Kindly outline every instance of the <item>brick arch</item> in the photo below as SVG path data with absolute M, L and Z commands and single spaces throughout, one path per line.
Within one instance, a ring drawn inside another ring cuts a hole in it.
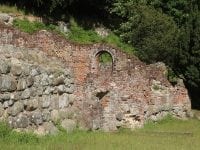
M 99 49 L 96 51 L 95 52 L 93 56 L 96 57 L 100 54 L 105 52 L 110 54 L 112 58 L 114 64 L 115 60 L 115 51 L 114 50 L 104 49 Z
M 92 60 L 91 65 L 92 65 L 91 69 L 91 73 L 97 73 L 98 71 L 97 57 L 103 53 L 107 53 L 111 55 L 112 59 L 112 70 L 113 72 L 116 60 L 116 52 L 115 50 L 108 47 L 101 47 L 99 48 L 94 50 L 92 54 Z

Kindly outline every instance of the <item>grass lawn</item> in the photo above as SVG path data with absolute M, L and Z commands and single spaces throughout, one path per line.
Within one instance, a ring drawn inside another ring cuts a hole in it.
M 70 134 L 63 132 L 55 136 L 38 137 L 34 135 L 22 134 L 11 132 L 8 135 L 7 131 L 0 132 L 6 134 L 0 134 L 0 149 L 3 150 L 200 150 L 200 121 L 193 119 L 185 121 L 176 120 L 171 118 L 168 118 L 164 120 L 157 123 L 148 123 L 143 129 L 139 129 L 132 131 L 125 129 L 118 131 L 120 132 L 112 133 L 92 132 L 76 131 Z

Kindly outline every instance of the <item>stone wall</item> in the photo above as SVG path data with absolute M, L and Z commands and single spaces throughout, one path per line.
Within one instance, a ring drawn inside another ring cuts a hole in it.
M 28 34 L 4 25 L 0 25 L 0 45 L 4 46 L 11 45 L 20 49 L 29 49 L 34 52 L 34 51 L 43 52 L 51 60 L 57 59 L 63 62 L 63 65 L 67 68 L 71 69 L 74 79 L 74 94 L 75 99 L 73 103 L 73 107 L 77 111 L 75 119 L 80 127 L 94 130 L 98 129 L 102 129 L 106 131 L 115 130 L 120 127 L 126 127 L 130 128 L 141 127 L 147 119 L 157 120 L 170 113 L 171 114 L 180 118 L 185 118 L 190 112 L 191 106 L 187 91 L 181 82 L 176 86 L 172 86 L 168 81 L 166 77 L 166 68 L 164 64 L 160 63 L 149 65 L 142 63 L 139 59 L 134 56 L 130 56 L 117 48 L 103 44 L 81 45 L 70 42 L 58 35 L 44 30 L 38 32 L 32 35 Z M 105 52 L 109 53 L 112 57 L 112 64 L 104 72 L 100 67 L 100 63 L 98 60 L 99 54 L 104 53 Z M 52 92 L 57 91 L 55 87 Z M 49 93 L 52 97 L 55 94 Z M 65 87 L 69 85 L 61 85 Z M 58 99 L 53 101 L 60 101 Z
M 43 52 L 35 50 L 33 51 L 25 49 L 18 48 L 11 46 L 0 46 L 0 116 L 1 120 L 6 120 L 11 127 L 26 130 L 26 129 L 36 131 L 34 132 L 42 134 L 49 133 L 54 133 L 58 130 L 55 126 L 59 121 L 64 122 L 70 122 L 74 124 L 74 128 L 76 126 L 76 122 L 72 120 L 75 110 L 72 111 L 75 98 L 75 95 L 73 95 L 74 89 L 74 81 L 72 72 L 63 65 L 63 62 L 55 59 L 51 59 L 47 58 Z

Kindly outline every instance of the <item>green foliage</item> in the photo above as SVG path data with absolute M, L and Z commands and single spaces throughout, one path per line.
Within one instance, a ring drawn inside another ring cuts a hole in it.
M 113 0 L 113 6 L 111 9 L 111 13 L 118 15 L 121 19 L 119 27 L 121 27 L 117 31 L 121 38 L 126 42 L 131 44 L 135 47 L 137 55 L 143 60 L 148 63 L 153 63 L 159 61 L 165 62 L 169 66 L 171 67 L 177 76 L 182 76 L 185 81 L 190 87 L 199 89 L 200 92 L 200 50 L 200 1 L 196 0 L 191 1 L 189 0 L 176 0 L 178 1 L 170 0 Z M 168 78 L 171 82 L 175 84 L 176 80 L 175 74 L 169 74 Z
M 134 53 L 134 49 L 132 45 L 131 47 L 131 45 L 126 43 L 122 41 L 120 37 L 113 33 L 110 33 L 107 37 L 103 39 L 103 42 L 105 42 L 109 44 L 113 45 L 119 48 L 125 52 L 129 54 L 133 54 Z
M 179 61 L 177 63 L 177 71 L 182 74 L 183 74 L 188 84 L 190 84 L 190 86 L 199 88 L 200 89 L 200 44 L 200 5 L 199 1 L 194 0 L 189 3 L 190 11 L 189 16 L 186 22 L 182 28 L 182 33 L 180 37 L 179 43 L 180 49 L 178 56 Z
M 131 44 L 136 48 L 138 56 L 143 60 L 149 63 L 151 63 L 159 61 L 172 62 L 174 54 L 176 52 L 177 36 L 178 30 L 175 24 L 172 19 L 168 16 L 152 8 L 145 5 L 136 3 L 133 1 L 124 2 L 126 1 L 119 1 L 121 2 L 115 3 L 115 7 L 112 12 L 116 13 L 126 20 L 122 22 L 118 31 L 118 32 L 123 40 Z
M 76 42 L 83 44 L 87 44 L 96 43 L 101 41 L 101 37 L 99 36 L 98 35 L 95 31 L 91 30 L 86 30 L 83 28 L 79 26 L 78 25 L 73 19 L 71 19 L 70 26 L 70 33 L 68 34 L 68 38 L 73 41 Z
M 171 0 L 147 0 L 147 4 L 154 7 L 155 9 L 160 10 L 161 10 L 166 14 L 174 18 L 174 21 L 178 24 L 176 25 L 180 26 L 185 23 L 185 22 L 187 19 L 189 15 L 189 9 L 190 11 L 189 5 L 189 1 L 191 0 L 175 0 L 177 1 Z
M 50 30 L 56 30 L 56 27 L 53 25 L 46 25 L 43 23 L 38 22 L 34 21 L 36 22 L 31 22 L 25 19 L 23 20 L 19 19 L 15 19 L 17 20 L 14 20 L 13 25 L 18 28 L 24 32 L 30 33 L 31 34 L 35 32 L 43 29 Z
M 118 36 L 111 32 L 110 32 L 108 36 L 104 38 L 100 37 L 95 31 L 91 29 L 89 30 L 85 29 L 79 25 L 73 20 L 75 19 L 71 19 L 70 24 L 70 31 L 68 35 L 67 34 L 67 38 L 71 40 L 72 41 L 77 42 L 83 44 L 100 43 L 100 42 L 107 43 L 119 48 L 124 51 L 130 54 L 133 54 L 134 50 L 132 46 L 129 44 L 124 43 Z
M 158 90 L 160 90 L 160 86 L 157 85 L 153 85 L 153 89 L 157 91 Z
M 168 68 L 167 75 L 168 80 L 174 85 L 176 85 L 177 84 L 178 78 L 174 71 L 170 68 Z
M 99 57 L 99 59 L 100 63 L 107 64 L 107 63 L 111 63 L 113 61 L 112 58 L 112 57 L 109 53 L 105 52 L 106 53 L 102 53 Z

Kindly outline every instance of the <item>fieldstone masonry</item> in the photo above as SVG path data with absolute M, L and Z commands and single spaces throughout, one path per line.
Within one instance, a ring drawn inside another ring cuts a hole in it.
M 27 49 L 18 48 L 10 45 L 1 45 L 0 48 L 0 117 L 0 121 L 7 121 L 11 127 L 22 130 L 31 130 L 39 134 L 56 133 L 58 129 L 54 126 L 60 121 L 65 129 L 69 130 L 76 127 L 76 122 L 71 118 L 75 119 L 74 116 L 76 112 L 73 108 L 73 104 L 75 99 L 74 90 L 74 81 L 72 72 L 64 66 L 62 62 L 56 59 L 49 59 L 43 52 L 36 50 L 32 51 Z M 74 124 L 70 123 L 73 122 Z
M 181 82 L 176 86 L 172 86 L 168 81 L 166 77 L 166 68 L 164 64 L 160 63 L 148 65 L 144 64 L 134 56 L 130 56 L 114 47 L 103 44 L 81 45 L 70 42 L 58 35 L 43 30 L 31 35 L 1 24 L 0 27 L 0 55 L 1 59 L 0 64 L 0 115 L 2 119 L 6 119 L 12 127 L 22 129 L 32 129 L 36 132 L 41 133 L 53 133 L 57 131 L 55 125 L 61 120 L 61 125 L 69 131 L 73 129 L 77 126 L 84 129 L 111 131 L 116 130 L 121 127 L 133 128 L 140 127 L 148 120 L 157 120 L 162 118 L 168 114 L 181 118 L 187 117 L 190 113 L 191 108 L 187 90 Z M 99 61 L 99 56 L 103 53 L 109 53 L 112 57 L 112 61 L 106 67 L 102 67 Z

